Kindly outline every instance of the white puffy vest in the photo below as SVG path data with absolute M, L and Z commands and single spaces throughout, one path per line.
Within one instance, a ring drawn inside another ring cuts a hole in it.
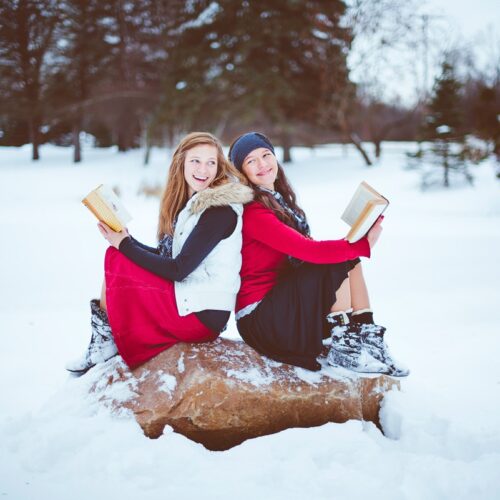
M 230 311 L 234 310 L 236 296 L 240 286 L 240 271 L 242 260 L 241 252 L 242 238 L 241 234 L 243 206 L 238 203 L 229 203 L 237 215 L 237 223 L 234 231 L 229 237 L 220 241 L 210 253 L 194 271 L 181 282 L 175 282 L 175 293 L 177 306 L 180 316 L 185 316 L 191 313 L 206 310 L 217 310 Z M 173 237 L 172 254 L 174 258 L 178 255 L 189 235 L 196 225 L 204 210 L 197 213 L 192 213 L 190 208 L 197 195 L 195 194 L 188 202 L 183 210 L 179 213 Z

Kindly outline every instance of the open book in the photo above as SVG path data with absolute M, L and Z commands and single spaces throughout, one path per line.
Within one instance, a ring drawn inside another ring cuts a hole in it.
M 96 218 L 100 221 L 106 224 L 116 232 L 121 232 L 132 218 L 110 186 L 101 184 L 95 189 L 90 192 L 81 202 L 96 216 Z
M 352 227 L 346 238 L 349 242 L 353 243 L 364 237 L 374 224 L 378 218 L 385 210 L 389 204 L 388 200 L 374 189 L 370 185 L 363 181 L 359 185 L 352 198 L 341 217 L 342 220 Z

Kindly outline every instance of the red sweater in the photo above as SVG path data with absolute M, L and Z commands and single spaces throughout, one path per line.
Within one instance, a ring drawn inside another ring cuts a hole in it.
M 237 297 L 236 312 L 250 304 L 262 300 L 269 290 L 273 288 L 277 281 L 280 269 L 284 266 L 289 255 L 310 263 L 323 264 L 344 262 L 361 256 L 370 257 L 370 247 L 366 237 L 353 244 L 345 240 L 333 240 L 317 241 L 308 238 L 279 220 L 271 210 L 256 201 L 245 205 L 243 217 L 243 233 L 241 280 L 241 286 Z

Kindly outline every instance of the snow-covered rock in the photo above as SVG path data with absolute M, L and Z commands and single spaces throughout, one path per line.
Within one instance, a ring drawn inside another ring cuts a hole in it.
M 310 427 L 332 422 L 340 423 L 351 419 L 366 420 L 379 424 L 378 417 L 379 409 L 384 393 L 394 387 L 399 387 L 399 382 L 386 376 L 360 376 L 346 370 L 332 368 L 323 361 L 322 371 L 312 372 L 276 362 L 263 357 L 243 342 L 221 338 L 214 342 L 202 344 L 178 344 L 131 372 L 118 357 L 102 368 L 98 379 L 91 390 L 104 403 L 117 411 L 131 410 L 146 435 L 153 438 L 161 436 L 167 424 L 180 433 L 212 450 L 228 449 L 250 438 L 274 433 L 292 427 Z

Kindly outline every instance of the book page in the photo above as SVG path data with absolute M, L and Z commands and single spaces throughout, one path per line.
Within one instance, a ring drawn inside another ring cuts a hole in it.
M 371 203 L 367 209 L 362 220 L 351 229 L 347 236 L 349 242 L 353 243 L 359 240 L 364 237 L 374 224 L 380 215 L 384 212 L 388 205 L 378 202 L 380 203 Z
M 120 222 L 122 226 L 126 226 L 127 224 L 132 218 L 129 213 L 125 208 L 123 204 L 114 191 L 107 185 L 102 185 L 96 190 L 100 195 L 104 202 L 114 214 Z
M 122 230 L 123 226 L 111 210 L 102 199 L 98 193 L 94 189 L 87 197 L 82 200 L 82 202 L 95 216 L 98 220 L 103 222 L 107 224 L 113 230 L 118 232 Z
M 352 227 L 351 228 L 346 238 L 352 243 L 362 238 L 374 224 L 378 217 L 382 214 L 389 204 L 388 200 L 367 183 L 364 181 L 359 185 L 341 217 L 342 220 Z
M 107 224 L 112 229 L 117 232 L 122 231 L 125 226 L 132 218 L 110 186 L 101 185 L 89 193 L 82 201 L 85 206 L 95 215 L 97 219 Z
M 366 183 L 363 182 L 359 185 L 352 198 L 341 217 L 341 219 L 349 225 L 352 226 L 356 223 L 356 221 L 363 211 L 368 203 L 373 200 L 379 198 L 378 196 L 368 189 Z

